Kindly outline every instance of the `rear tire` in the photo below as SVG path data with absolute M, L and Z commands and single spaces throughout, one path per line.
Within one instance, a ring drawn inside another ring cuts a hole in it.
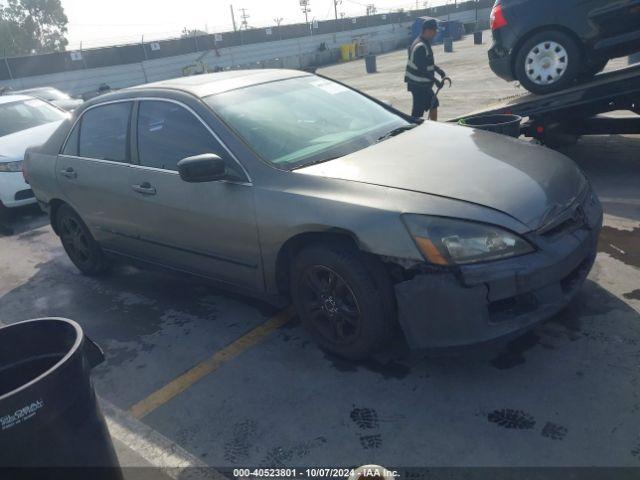
M 544 94 L 555 92 L 566 88 L 574 82 L 583 69 L 582 53 L 578 44 L 572 37 L 562 32 L 550 30 L 536 33 L 523 44 L 517 54 L 515 62 L 515 75 L 525 89 L 533 93 Z
M 396 323 L 396 309 L 393 288 L 383 267 L 377 260 L 369 258 L 350 245 L 340 243 L 313 244 L 303 250 L 294 258 L 291 269 L 291 292 L 294 305 L 304 325 L 320 348 L 338 356 L 354 360 L 366 359 L 386 346 L 392 338 Z
M 61 205 L 56 214 L 56 229 L 61 239 L 63 247 L 72 262 L 84 275 L 91 276 L 96 276 L 102 274 L 108 270 L 109 264 L 102 250 L 79 215 L 69 205 Z

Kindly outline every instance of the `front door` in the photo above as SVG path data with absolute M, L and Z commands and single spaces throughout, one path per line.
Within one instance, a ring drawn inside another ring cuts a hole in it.
M 263 285 L 252 187 L 242 170 L 195 113 L 179 103 L 160 100 L 144 100 L 139 103 L 136 128 L 137 164 L 133 166 L 132 189 L 136 195 L 132 213 L 138 218 L 138 226 L 140 255 L 162 264 L 185 270 L 251 289 L 261 289 Z M 183 181 L 177 171 L 177 163 L 185 157 L 214 152 L 227 162 L 230 175 L 237 180 L 205 183 L 188 183 Z

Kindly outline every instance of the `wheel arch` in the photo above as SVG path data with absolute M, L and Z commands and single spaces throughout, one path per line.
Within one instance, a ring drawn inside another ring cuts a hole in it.
M 57 215 L 59 210 L 61 206 L 66 205 L 71 206 L 66 202 L 58 198 L 54 198 L 49 201 L 49 207 L 50 213 L 49 211 L 50 222 L 53 230 L 56 235 L 59 235 L 57 224 Z
M 552 24 L 550 25 L 542 25 L 529 31 L 521 37 L 513 48 L 511 59 L 511 72 L 515 79 L 516 77 L 516 63 L 520 50 L 527 41 L 536 34 L 546 31 L 557 31 L 566 34 L 574 39 L 580 50 L 583 59 L 587 52 L 587 47 L 577 34 L 572 30 L 565 26 L 557 24 Z
M 348 230 L 340 228 L 331 228 L 326 230 L 308 231 L 295 234 L 283 243 L 276 256 L 274 276 L 275 284 L 278 294 L 287 297 L 289 296 L 290 277 L 290 266 L 292 260 L 298 252 L 310 245 L 317 243 L 337 243 L 351 247 L 362 251 L 361 245 L 356 235 L 352 232 Z

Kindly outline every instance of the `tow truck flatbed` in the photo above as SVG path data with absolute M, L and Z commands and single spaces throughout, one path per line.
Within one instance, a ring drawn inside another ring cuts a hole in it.
M 581 135 L 624 134 L 640 134 L 640 64 L 604 73 L 595 77 L 590 81 L 559 92 L 543 95 L 525 94 L 506 98 L 502 102 L 483 109 L 452 120 L 456 121 L 473 116 L 497 114 L 516 114 L 526 119 L 521 128 L 522 135 L 535 138 L 546 144 L 553 146 L 574 141 Z M 623 117 L 602 115 L 614 111 L 628 111 L 632 115 Z

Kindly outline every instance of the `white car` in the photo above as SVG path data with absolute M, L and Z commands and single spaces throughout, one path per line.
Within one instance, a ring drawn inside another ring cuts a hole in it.
M 44 143 L 64 119 L 68 118 L 68 113 L 40 99 L 22 95 L 6 95 L 0 97 L 0 209 L 19 207 L 37 202 L 30 187 L 25 181 L 22 174 L 22 164 L 26 148 Z
M 12 94 L 21 95 L 25 95 L 42 99 L 66 111 L 73 111 L 85 102 L 81 99 L 72 98 L 71 96 L 52 87 L 40 87 L 34 88 L 11 92 Z

